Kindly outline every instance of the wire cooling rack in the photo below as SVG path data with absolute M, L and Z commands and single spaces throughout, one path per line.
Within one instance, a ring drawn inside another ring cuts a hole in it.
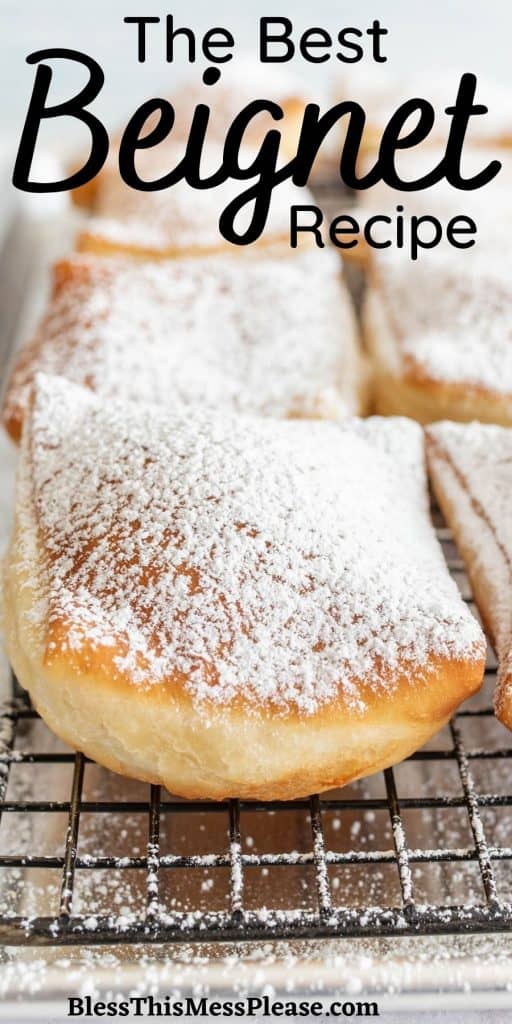
M 512 805 L 512 748 L 506 744 L 508 733 L 501 731 L 502 745 L 479 745 L 486 728 L 498 728 L 488 704 L 467 705 L 451 722 L 443 738 L 416 753 L 401 766 L 333 794 L 285 803 L 205 802 L 174 799 L 156 787 L 122 781 L 52 739 L 23 694 L 4 707 L 1 718 L 0 797 L 0 893 L 4 874 L 9 898 L 0 905 L 0 942 L 15 945 L 253 940 L 503 931 L 511 929 L 512 846 L 496 840 L 496 819 L 485 820 L 489 812 L 507 815 Z M 414 815 L 462 814 L 468 842 L 453 846 L 451 830 L 429 822 L 421 828 L 407 819 Z M 472 601 L 449 531 L 440 524 L 438 532 L 450 570 L 458 580 L 465 600 Z M 468 866 L 475 875 L 469 898 L 456 901 L 446 873 L 454 870 L 457 884 Z M 48 853 L 47 840 L 39 850 L 36 840 L 58 820 L 64 820 L 61 851 Z M 299 896 L 293 886 L 286 906 L 276 905 L 271 892 L 285 893 L 285 870 L 303 873 Z M 21 770 L 46 775 L 44 800 L 34 784 L 12 785 L 12 774 Z M 258 870 L 265 879 L 267 895 L 248 898 L 248 876 Z M 187 846 L 187 829 L 199 821 L 204 852 L 190 852 Z M 94 770 L 102 785 L 101 798 L 91 799 L 84 782 L 87 771 Z M 426 898 L 417 880 L 432 866 L 441 872 Z M 221 907 L 213 910 L 210 894 L 220 873 L 225 877 Z M 124 837 L 123 855 L 104 852 L 105 843 L 115 832 Z M 386 872 L 378 904 L 372 901 L 371 872 Z M 493 778 L 490 764 L 501 765 L 500 792 L 489 792 L 482 783 Z M 45 899 L 30 903 L 23 895 L 35 876 Z M 370 848 L 360 838 L 377 816 L 382 820 Z M 449 767 L 457 774 L 451 795 L 440 791 Z M 243 826 L 246 818 L 265 840 L 259 848 Z M 85 898 L 76 893 L 83 879 L 102 878 L 85 889 Z M 287 825 L 292 817 L 295 849 L 287 848 Z M 19 824 L 28 815 L 38 823 L 28 834 Z M 44 902 L 53 885 L 55 899 L 51 914 Z M 352 872 L 357 872 L 359 896 L 355 902 Z M 114 779 L 116 798 L 104 797 Z M 486 677 L 491 688 L 495 671 L 491 664 Z M 408 786 L 402 783 L 403 768 L 410 769 Z M 389 835 L 389 845 L 374 842 Z M 94 904 L 99 891 L 101 907 Z

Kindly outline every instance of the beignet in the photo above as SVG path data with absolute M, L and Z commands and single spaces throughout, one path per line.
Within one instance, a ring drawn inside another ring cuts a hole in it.
M 145 263 L 80 256 L 56 264 L 53 294 L 34 340 L 20 352 L 9 383 L 4 406 L 4 421 L 13 438 L 19 438 L 33 376 L 39 371 L 56 374 L 94 390 L 105 403 L 117 396 L 172 409 L 195 406 L 199 409 L 221 409 L 278 417 L 310 417 L 335 418 L 361 411 L 365 385 L 352 306 L 335 254 L 308 252 L 289 260 L 272 256 L 244 263 L 230 256 L 209 260 Z
M 508 728 L 512 728 L 512 520 L 510 513 L 510 496 L 512 492 L 512 430 L 497 426 L 475 423 L 464 425 L 446 422 L 434 425 L 427 430 L 427 449 L 431 475 L 438 500 L 451 527 L 471 580 L 473 592 L 482 618 L 493 641 L 499 661 L 495 706 L 497 716 Z
M 409 416 L 423 423 L 446 419 L 461 421 L 477 420 L 505 425 L 512 423 L 512 356 L 510 310 L 512 299 L 512 283 L 509 270 L 510 245 L 508 225 L 505 220 L 500 226 L 495 224 L 488 243 L 480 238 L 473 249 L 457 252 L 440 248 L 413 264 L 404 254 L 390 251 L 374 262 L 364 314 L 364 335 L 373 362 L 376 409 L 379 413 Z
M 231 415 L 185 417 L 102 400 L 64 380 L 39 375 L 24 428 L 14 534 L 5 567 L 6 646 L 19 679 L 47 724 L 68 743 L 114 771 L 165 786 L 184 797 L 284 799 L 334 787 L 402 760 L 445 724 L 458 705 L 481 685 L 486 641 L 448 573 L 429 517 L 422 431 L 406 420 L 278 421 Z

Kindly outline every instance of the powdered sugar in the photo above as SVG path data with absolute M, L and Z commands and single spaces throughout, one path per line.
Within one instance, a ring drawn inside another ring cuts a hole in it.
M 484 507 L 487 515 L 506 550 L 512 554 L 512 518 L 510 514 L 510 495 L 512 491 L 512 430 L 503 427 L 478 423 L 462 424 L 445 422 L 429 427 L 429 433 L 443 449 L 462 475 L 469 490 L 475 500 Z
M 139 263 L 76 257 L 57 271 L 59 284 L 33 345 L 22 353 L 6 398 L 5 417 L 23 415 L 34 373 L 38 370 L 60 375 L 89 387 L 107 400 L 117 395 L 175 409 L 192 404 L 276 416 L 300 415 L 337 417 L 357 409 L 355 353 L 355 324 L 349 298 L 341 284 L 338 260 L 332 254 L 305 253 L 292 259 L 265 258 L 169 261 L 164 263 Z
M 381 181 L 361 194 L 357 202 L 378 214 L 386 210 L 391 214 L 395 213 L 397 204 L 402 204 L 406 218 L 412 214 L 435 216 L 445 223 L 453 217 L 470 216 L 476 220 L 478 228 L 477 241 L 478 246 L 488 238 L 491 242 L 503 221 L 511 218 L 512 157 L 509 148 L 497 152 L 495 147 L 478 146 L 463 152 L 461 159 L 461 176 L 467 180 L 478 176 L 498 158 L 502 166 L 496 177 L 482 188 L 463 192 L 449 183 L 444 177 L 434 185 L 413 192 L 391 187 Z M 395 153 L 395 166 L 398 176 L 406 183 L 423 179 L 443 162 L 445 154 L 445 148 L 435 145 L 402 150 Z M 375 162 L 375 155 L 368 155 L 362 159 L 362 166 L 365 174 L 371 170 Z
M 369 125 L 379 131 L 383 130 L 392 115 L 402 103 L 416 97 L 423 97 L 431 103 L 435 110 L 436 120 L 429 143 L 447 138 L 452 119 L 445 109 L 455 103 L 460 81 L 460 72 L 455 68 L 443 71 L 437 69 L 434 76 L 431 71 L 401 75 L 392 75 L 387 64 L 362 64 L 358 66 L 340 67 L 335 87 L 336 100 L 350 99 L 359 102 L 366 111 Z M 475 102 L 485 104 L 488 109 L 487 114 L 471 117 L 467 135 L 467 146 L 506 143 L 512 133 L 510 113 L 511 101 L 511 90 L 479 75 Z M 415 119 L 411 117 L 406 124 L 410 130 Z
M 200 103 L 207 104 L 210 108 L 208 128 L 208 137 L 217 139 L 222 142 L 233 120 L 245 106 L 260 98 L 268 99 L 281 105 L 285 115 L 283 121 L 275 121 L 269 113 L 263 112 L 253 117 L 245 134 L 254 144 L 261 143 L 267 130 L 278 130 L 285 133 L 290 126 L 287 114 L 301 113 L 307 102 L 304 81 L 284 66 L 264 65 L 249 51 L 239 52 L 236 59 L 223 67 L 221 78 L 213 87 L 204 85 L 198 76 L 188 76 L 183 83 L 174 89 L 170 98 L 175 110 L 176 119 L 172 129 L 173 137 L 187 138 L 195 106 Z
M 105 166 L 98 180 L 94 209 L 96 215 L 87 223 L 86 232 L 117 244 L 138 246 L 148 249 L 202 250 L 228 245 L 219 232 L 219 219 L 224 207 L 257 181 L 257 171 L 242 180 L 229 179 L 213 188 L 195 189 L 184 180 L 158 191 L 145 192 L 129 187 L 121 178 L 117 162 L 111 159 Z M 285 180 L 273 190 L 268 220 L 261 239 L 267 243 L 288 242 L 290 226 L 290 209 L 291 205 L 312 202 L 311 193 Z M 183 158 L 184 144 L 172 142 L 153 149 L 139 151 L 136 168 L 142 180 L 153 181 L 166 176 Z M 201 162 L 203 179 L 217 172 L 223 161 L 222 147 L 210 142 Z M 254 207 L 250 201 L 235 218 L 235 228 L 239 233 L 248 228 Z M 255 152 L 245 148 L 240 155 L 240 167 L 250 168 L 255 160 Z
M 446 568 L 428 517 L 421 429 L 405 420 L 348 421 L 340 424 L 274 421 L 228 416 L 183 418 L 161 414 L 148 415 L 134 407 L 100 403 L 88 393 L 59 380 L 39 376 L 26 469 L 31 473 L 38 520 L 45 542 L 49 595 L 49 626 L 63 620 L 67 627 L 65 643 L 77 651 L 87 642 L 100 651 L 117 641 L 116 672 L 139 685 L 154 685 L 177 675 L 199 706 L 226 705 L 240 697 L 256 707 L 293 708 L 309 714 L 342 692 L 349 706 L 363 711 L 365 687 L 392 690 L 394 674 L 411 665 L 411 685 L 426 676 L 432 654 L 457 659 L 481 656 L 483 642 L 478 626 L 460 599 Z
M 500 662 L 498 679 L 499 685 L 512 669 L 512 523 L 510 513 L 510 495 L 512 488 L 512 431 L 498 426 L 475 423 L 465 425 L 445 422 L 430 427 L 428 432 L 433 445 L 431 456 L 437 477 L 457 509 L 456 529 L 462 546 L 471 548 L 474 563 L 473 572 L 485 581 L 492 598 L 487 614 L 494 637 Z
M 512 286 L 509 270 L 511 245 L 506 222 L 500 226 L 495 222 L 492 245 L 480 242 L 474 249 L 458 252 L 441 248 L 416 263 L 411 262 L 404 254 L 390 251 L 379 262 L 377 270 L 379 288 L 397 340 L 404 367 L 437 380 L 485 388 L 500 395 L 512 392 L 512 330 L 509 313 L 512 300 Z

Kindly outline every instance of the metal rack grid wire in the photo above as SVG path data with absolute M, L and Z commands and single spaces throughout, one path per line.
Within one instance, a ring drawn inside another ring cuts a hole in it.
M 490 758 L 512 760 L 512 746 L 492 750 L 467 744 L 463 737 L 463 720 L 484 720 L 493 714 L 491 707 L 463 708 L 449 724 L 451 743 L 447 749 L 423 749 L 412 755 L 408 762 L 421 762 L 427 774 L 433 763 L 451 762 L 457 769 L 461 795 L 400 796 L 394 768 L 384 770 L 384 795 L 355 797 L 342 790 L 340 795 L 277 803 L 178 801 L 150 785 L 146 800 L 88 800 L 83 798 L 84 772 L 89 761 L 81 753 L 15 750 L 16 731 L 39 718 L 22 693 L 3 708 L 0 789 L 0 814 L 4 828 L 11 814 L 67 815 L 67 827 L 62 855 L 52 856 L 37 852 L 0 855 L 0 870 L 20 868 L 26 874 L 37 869 L 52 868 L 61 872 L 59 911 L 53 916 L 0 915 L 0 942 L 16 945 L 189 942 L 319 938 L 341 936 L 378 936 L 507 931 L 512 928 L 512 904 L 501 898 L 495 864 L 512 861 L 512 847 L 492 844 L 485 830 L 482 809 L 512 807 L 512 771 L 509 790 L 504 793 L 482 793 L 475 780 L 473 763 Z M 94 930 L 74 908 L 77 875 L 92 869 L 118 873 L 132 868 L 143 872 L 145 895 L 143 910 L 127 919 L 113 909 L 96 917 Z M 315 877 L 315 906 L 309 911 L 300 906 L 279 910 L 244 907 L 244 882 L 248 868 L 264 868 L 271 874 L 274 885 L 279 885 L 279 869 L 296 865 L 309 866 Z M 229 905 L 220 911 L 170 910 L 161 904 L 162 873 L 188 869 L 194 871 L 207 867 L 211 872 L 223 868 L 229 873 Z M 136 814 L 147 817 L 147 848 L 121 858 L 97 853 L 80 854 L 80 832 L 82 815 Z M 388 905 L 354 907 L 333 902 L 329 871 L 334 866 L 356 865 L 364 870 L 376 864 L 393 866 L 398 876 L 400 899 Z M 412 866 L 422 864 L 461 864 L 469 862 L 477 866 L 482 886 L 482 900 L 474 905 L 455 904 L 439 899 L 426 904 L 416 898 Z M 247 808 L 261 815 L 279 815 L 288 810 L 303 813 L 308 822 L 309 838 L 305 850 L 255 853 L 243 849 L 241 816 Z M 198 811 L 211 821 L 212 814 L 225 817 L 227 840 L 224 852 L 190 855 L 162 852 L 160 840 L 162 816 L 180 816 L 181 823 Z M 414 848 L 410 846 L 403 812 L 426 809 L 459 808 L 466 815 L 471 841 L 466 847 Z M 324 816 L 332 811 L 353 816 L 378 811 L 387 813 L 392 837 L 392 849 L 330 849 L 325 835 Z M 8 799 L 9 774 L 13 764 L 72 766 L 72 780 L 68 799 Z M 452 573 L 463 571 L 446 526 L 438 525 L 438 534 Z

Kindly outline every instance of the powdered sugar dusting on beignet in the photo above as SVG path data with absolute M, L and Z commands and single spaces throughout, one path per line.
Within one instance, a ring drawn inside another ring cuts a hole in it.
M 228 256 L 213 260 L 134 263 L 130 261 L 76 257 L 57 266 L 54 294 L 34 341 L 21 353 L 7 393 L 4 414 L 7 423 L 22 419 L 33 377 L 38 370 L 58 375 L 87 386 L 109 401 L 115 395 L 173 409 L 193 403 L 199 406 L 277 416 L 297 415 L 334 417 L 358 411 L 356 329 L 350 300 L 340 278 L 339 263 L 333 254 L 305 253 L 293 259 L 271 258 L 243 261 Z
M 352 708 L 364 711 L 366 691 L 392 690 L 397 677 L 409 671 L 411 684 L 428 677 L 432 657 L 460 660 L 482 657 L 483 637 L 447 571 L 429 519 L 421 429 L 409 420 L 350 420 L 340 423 L 274 421 L 228 415 L 183 417 L 143 411 L 132 405 L 100 403 L 94 396 L 59 379 L 39 376 L 25 440 L 22 472 L 29 475 L 45 565 L 49 624 L 47 659 L 69 652 L 104 651 L 119 677 L 144 688 L 178 679 L 193 701 L 205 707 L 236 702 L 309 714 L 341 695 Z
M 486 599 L 481 611 L 494 639 L 499 660 L 497 704 L 505 700 L 512 707 L 512 518 L 510 511 L 510 496 L 512 492 L 512 429 L 478 423 L 464 424 L 442 422 L 428 428 L 429 453 L 434 475 L 453 510 L 450 515 L 461 548 L 470 552 L 471 568 L 476 590 Z
M 153 191 L 144 191 L 128 186 L 121 178 L 117 159 L 110 158 L 98 178 L 93 217 L 85 224 L 85 233 L 116 245 L 155 250 L 194 250 L 224 248 L 230 245 L 220 233 L 219 222 L 221 215 L 227 206 L 257 183 L 259 170 L 240 179 L 230 177 L 212 187 L 194 188 L 185 179 Z M 264 244 L 289 244 L 291 205 L 312 203 L 313 199 L 308 189 L 296 186 L 288 179 L 279 183 L 272 192 L 265 226 L 260 237 Z M 171 141 L 153 149 L 139 150 L 136 163 L 141 180 L 150 182 L 165 179 L 183 159 L 184 143 Z M 200 177 L 203 182 L 218 173 L 223 164 L 223 146 L 211 141 L 203 154 Z M 254 197 L 237 212 L 234 222 L 236 232 L 242 234 L 249 227 L 254 211 Z M 240 168 L 247 173 L 257 159 L 257 151 L 243 147 L 239 159 Z
M 508 235 L 508 222 L 497 207 L 492 218 L 489 210 L 482 214 L 481 232 L 474 249 L 456 252 L 448 245 L 426 255 L 414 263 L 402 251 L 388 252 L 378 259 L 375 271 L 377 288 L 385 307 L 397 345 L 397 360 L 406 375 L 485 390 L 501 395 L 512 393 L 512 329 L 510 319 L 512 284 L 509 267 L 512 249 Z

